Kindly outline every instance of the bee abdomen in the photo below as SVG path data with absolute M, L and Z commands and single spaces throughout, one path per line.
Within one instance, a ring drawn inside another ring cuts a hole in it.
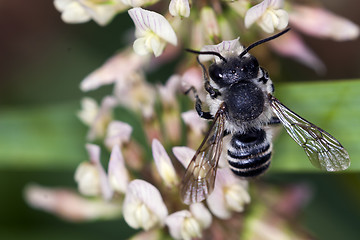
M 244 134 L 234 134 L 228 148 L 228 160 L 231 170 L 237 175 L 243 177 L 254 177 L 259 175 L 265 172 L 268 168 L 271 160 L 272 148 L 271 144 L 268 140 L 266 132 L 262 129 L 256 129 L 248 132 Z

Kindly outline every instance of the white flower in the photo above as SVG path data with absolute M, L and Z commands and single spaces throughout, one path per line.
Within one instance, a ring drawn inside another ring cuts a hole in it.
M 127 82 L 135 72 L 139 71 L 142 66 L 146 63 L 148 59 L 140 56 L 136 54 L 128 49 L 127 49 L 110 58 L 99 68 L 90 74 L 82 81 L 80 85 L 80 89 L 85 92 L 99 88 L 101 86 L 111 84 L 115 82 L 121 84 L 127 84 Z
M 97 23 L 102 26 L 106 25 L 118 12 L 123 10 L 127 7 L 119 0 L 72 0 L 54 0 L 54 4 L 58 11 L 62 12 L 61 18 L 64 22 L 69 23 L 83 23 L 88 21 L 92 19 Z
M 112 188 L 117 192 L 121 193 L 125 193 L 130 179 L 129 174 L 125 166 L 125 162 L 122 154 L 120 149 L 118 145 L 115 145 L 112 150 L 108 166 L 108 176 L 109 182 Z
M 188 0 L 171 0 L 169 7 L 169 11 L 172 16 L 189 17 L 190 13 L 190 5 Z
M 240 38 L 235 38 L 237 39 L 226 41 L 224 41 L 216 45 L 206 45 L 202 47 L 201 51 L 214 51 L 219 53 L 224 57 L 226 58 L 232 56 L 240 55 L 240 53 L 242 53 L 244 49 L 242 45 L 240 44 L 239 39 Z M 199 56 L 200 61 L 208 61 L 214 59 L 215 59 L 216 63 L 222 62 L 222 61 L 218 56 L 212 55 L 206 55 L 204 54 Z
M 182 239 L 189 240 L 193 238 L 198 238 L 202 237 L 202 230 L 208 228 L 212 221 L 212 217 L 209 211 L 205 208 L 203 204 L 198 203 L 190 205 L 190 211 L 186 210 L 179 211 L 174 213 L 170 215 L 166 218 L 166 224 L 169 228 L 170 233 L 173 238 L 178 239 Z
M 176 186 L 178 183 L 178 178 L 172 163 L 166 151 L 162 145 L 157 139 L 153 139 L 152 144 L 152 152 L 155 163 L 158 171 L 166 186 L 171 187 Z
M 149 183 L 143 180 L 138 179 L 130 182 L 128 186 L 124 201 L 123 208 L 123 214 L 124 218 L 128 225 L 135 229 L 142 228 L 145 230 L 148 230 L 156 226 L 163 226 L 168 213 L 167 209 L 165 205 L 158 189 Z
M 79 192 L 87 196 L 97 196 L 101 194 L 105 200 L 110 200 L 113 194 L 113 192 L 111 188 L 106 174 L 101 164 L 100 159 L 100 147 L 96 145 L 92 144 L 86 144 L 86 148 L 88 152 L 90 158 L 90 162 L 82 162 L 76 170 L 75 175 L 75 180 L 78 184 Z
M 294 5 L 290 14 L 290 21 L 291 25 L 304 32 L 312 36 L 323 38 L 329 38 L 334 40 L 341 41 L 356 39 L 359 35 L 359 26 L 347 19 L 336 15 L 333 13 L 324 9 L 317 7 L 311 7 L 298 5 Z
M 108 125 L 107 132 L 104 142 L 105 142 L 105 146 L 110 150 L 116 145 L 120 147 L 125 143 L 129 142 L 132 131 L 132 126 L 124 122 L 118 121 L 113 121 Z
M 230 218 L 233 211 L 238 212 L 242 212 L 244 209 L 244 205 L 250 202 L 250 196 L 247 189 L 248 182 L 235 177 L 229 168 L 217 169 L 217 177 L 216 177 L 214 190 L 209 196 L 206 201 L 212 213 L 219 218 L 224 219 Z
M 155 12 L 142 9 L 137 7 L 132 9 L 128 10 L 128 12 L 134 23 L 136 28 L 136 39 L 133 46 L 134 47 L 134 51 L 140 55 L 145 55 L 149 53 L 153 52 L 155 56 L 159 56 L 163 51 L 167 42 L 177 46 L 177 39 L 176 35 L 169 22 L 161 15 Z
M 289 18 L 288 14 L 285 10 L 281 9 L 283 2 L 283 0 L 264 0 L 264 1 L 254 6 L 247 11 L 245 17 L 245 25 L 248 29 L 256 21 L 262 29 L 268 33 L 273 33 L 275 29 L 282 30 L 288 25 Z
M 25 187 L 25 197 L 28 204 L 35 208 L 56 214 L 60 217 L 69 221 L 80 221 L 104 219 L 117 218 L 121 216 L 122 208 L 121 204 L 111 202 L 107 202 L 100 199 L 93 199 L 85 198 L 70 190 L 64 189 L 58 189 L 48 188 L 32 184 Z

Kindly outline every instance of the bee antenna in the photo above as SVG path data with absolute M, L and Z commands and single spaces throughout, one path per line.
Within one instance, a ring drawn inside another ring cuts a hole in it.
M 288 28 L 283 31 L 279 33 L 264 39 L 258 41 L 252 44 L 245 49 L 239 56 L 240 58 L 245 55 L 248 51 L 257 46 L 264 43 L 272 40 L 279 37 L 284 34 L 288 32 L 291 28 Z
M 213 51 L 198 51 L 190 49 L 184 49 L 187 51 L 195 54 L 210 55 L 214 55 L 218 57 L 223 61 L 226 63 L 227 62 L 226 58 L 221 55 L 220 53 Z

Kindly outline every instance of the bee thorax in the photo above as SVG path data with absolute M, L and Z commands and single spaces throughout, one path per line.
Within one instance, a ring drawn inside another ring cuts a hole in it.
M 265 99 L 263 91 L 258 86 L 253 83 L 249 81 L 242 81 L 237 83 L 230 86 L 228 90 L 228 93 L 225 99 L 225 103 L 228 109 L 229 114 L 229 118 L 234 121 L 240 121 L 245 122 L 253 120 L 259 117 L 263 112 L 265 103 Z

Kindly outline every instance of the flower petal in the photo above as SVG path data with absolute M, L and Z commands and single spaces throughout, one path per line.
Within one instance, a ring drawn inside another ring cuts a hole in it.
M 141 57 L 127 49 L 115 55 L 106 61 L 101 67 L 97 69 L 81 81 L 80 88 L 84 92 L 97 89 L 101 86 L 111 84 L 115 82 L 123 82 L 127 81 L 130 76 L 139 69 L 148 59 Z
M 128 6 L 135 7 L 139 7 L 150 3 L 154 3 L 158 1 L 159 0 L 121 0 L 123 4 L 127 5 Z
M 147 230 L 157 225 L 162 226 L 168 213 L 167 209 L 164 203 L 160 194 L 159 190 L 149 183 L 143 180 L 138 179 L 130 182 L 126 193 L 123 206 L 124 212 L 124 219 L 131 227 L 136 228 L 143 228 Z
M 259 25 L 265 32 L 269 33 L 273 33 L 274 31 L 276 22 L 274 21 L 277 21 L 276 17 L 275 17 L 273 12 L 268 11 L 262 16 L 260 22 L 259 20 Z
M 158 37 L 152 37 L 147 40 L 150 40 L 149 45 L 153 51 L 155 56 L 156 57 L 160 56 L 162 53 L 164 49 L 166 44 L 164 43 L 166 42 L 160 41 L 159 41 Z
M 181 81 L 181 86 L 184 92 L 188 90 L 193 86 L 198 91 L 199 95 L 203 89 L 203 75 L 201 71 L 198 67 L 191 67 L 193 68 L 189 68 L 182 76 Z
M 154 107 L 156 96 L 156 92 L 152 85 L 146 81 L 145 77 L 140 70 L 139 72 L 135 73 L 129 78 L 127 82 L 118 82 L 115 86 L 114 93 L 118 100 L 120 104 L 129 109 L 133 110 L 138 113 L 142 113 L 143 117 L 148 118 L 152 117 L 154 111 Z
M 143 36 L 149 31 L 151 31 L 161 38 L 170 43 L 177 46 L 177 39 L 176 35 L 169 22 L 161 15 L 155 12 L 142 9 L 138 7 L 127 10 L 134 23 L 139 34 Z
M 212 216 L 208 209 L 201 203 L 195 203 L 190 205 L 190 210 L 195 219 L 197 219 L 201 225 L 202 228 L 208 228 L 211 224 L 212 220 Z
M 182 210 L 174 213 L 173 213 L 167 217 L 165 222 L 169 229 L 170 234 L 173 238 L 177 239 L 181 239 L 183 238 L 182 233 L 182 225 L 185 218 L 189 218 L 191 217 L 191 213 L 187 210 Z
M 141 37 L 137 39 L 136 39 L 133 44 L 133 48 L 134 50 L 137 54 L 143 56 L 141 55 L 146 55 L 150 52 L 146 45 L 147 41 L 147 38 L 145 37 Z
M 102 200 L 96 200 L 85 198 L 70 190 L 64 189 L 53 189 L 32 184 L 27 186 L 24 191 L 25 193 L 25 198 L 28 204 L 34 208 L 43 210 L 47 212 L 53 213 L 62 218 L 67 220 L 76 222 L 81 221 L 87 221 L 92 220 L 118 218 L 121 214 L 122 207 L 121 204 L 106 202 Z
M 236 39 L 228 41 L 224 41 L 216 45 L 206 45 L 200 50 L 203 51 L 214 51 L 220 53 L 224 58 L 231 56 L 238 55 L 245 49 L 241 45 L 239 41 L 239 38 L 236 38 Z M 199 56 L 200 61 L 208 61 L 213 59 L 217 62 L 221 62 L 222 61 L 219 57 L 212 55 L 206 55 L 204 54 Z
M 210 212 L 205 208 L 203 204 L 197 203 L 190 205 L 190 211 L 186 210 L 179 211 L 172 214 L 167 217 L 165 222 L 169 229 L 171 236 L 176 239 L 187 239 L 198 238 L 202 236 L 202 230 L 210 226 L 212 219 Z
M 62 12 L 63 11 L 65 10 L 67 5 L 77 0 L 54 0 L 54 5 L 57 10 Z
M 274 32 L 274 29 L 282 30 L 287 26 L 288 22 L 288 15 L 285 10 L 279 9 L 283 4 L 283 0 L 264 0 L 264 1 L 254 6 L 247 11 L 245 17 L 245 25 L 248 29 L 254 22 L 258 22 L 259 25 L 265 32 L 270 33 Z
M 97 4 L 92 6 L 92 11 L 90 11 L 91 16 L 94 21 L 101 26 L 104 26 L 108 24 L 114 17 L 118 11 L 118 7 L 113 4 Z M 125 9 L 125 7 L 120 8 L 123 9 Z
M 73 1 L 67 5 L 66 6 L 63 11 L 61 16 L 62 20 L 66 23 L 83 23 L 88 21 L 92 18 L 82 5 L 78 2 Z
M 208 127 L 208 123 L 205 119 L 201 118 L 195 110 L 189 110 L 189 111 L 181 113 L 181 117 L 186 125 L 189 127 L 190 127 L 191 131 L 195 132 L 197 135 L 201 135 L 205 132 Z
M 100 177 L 98 170 L 95 165 L 90 163 L 86 161 L 87 162 L 84 162 L 80 163 L 75 172 L 75 174 L 74 178 L 78 185 L 78 189 L 81 194 L 88 196 L 97 196 L 101 194 Z
M 154 160 L 158 171 L 166 186 L 171 187 L 172 187 L 178 184 L 178 178 L 176 174 L 175 170 L 171 161 L 163 146 L 157 139 L 153 139 L 152 144 L 152 151 Z
M 270 46 L 278 53 L 284 56 L 291 57 L 316 71 L 320 75 L 324 73 L 326 69 L 323 63 L 315 54 L 312 50 L 307 47 L 298 34 L 293 31 L 291 31 L 279 38 L 274 41 L 269 42 Z
M 172 150 L 175 156 L 184 167 L 185 169 L 188 166 L 191 160 L 195 154 L 196 151 L 188 147 L 184 146 L 180 146 L 178 147 L 173 147 L 173 149 Z
M 77 114 L 77 115 L 82 122 L 89 126 L 91 126 L 94 121 L 99 110 L 99 106 L 98 105 L 94 99 L 88 97 L 84 97 L 81 101 L 81 108 L 82 108 Z
M 162 238 L 163 234 L 163 233 L 162 229 L 152 229 L 154 230 L 144 231 L 140 232 L 128 239 L 131 240 L 158 240 Z
M 185 218 L 182 224 L 181 233 L 182 238 L 185 239 L 201 238 L 202 236 L 202 229 L 199 222 L 195 219 L 192 217 L 188 218 Z
M 213 38 L 219 36 L 220 32 L 219 28 L 219 24 L 218 24 L 216 15 L 214 9 L 210 7 L 203 7 L 201 10 L 200 14 L 201 22 L 203 26 L 203 30 L 204 30 L 206 34 L 206 38 Z
M 170 76 L 170 77 L 167 81 L 165 85 L 166 86 L 159 85 L 158 88 L 160 96 L 162 101 L 167 105 L 170 103 L 176 102 L 176 93 L 179 89 L 181 78 L 179 75 L 174 74 Z
M 118 12 L 124 10 L 126 7 L 121 1 L 117 0 L 105 2 L 104 1 L 80 0 L 55 0 L 54 3 L 55 7 L 62 13 L 62 20 L 67 23 L 81 23 L 86 22 L 92 19 L 97 23 L 102 26 L 106 25 Z
M 115 107 L 117 103 L 116 99 L 112 96 L 106 96 L 102 101 L 100 108 L 91 126 L 87 136 L 88 140 L 92 141 L 98 138 L 104 137 L 108 125 L 112 118 L 112 111 L 114 107 Z
M 107 130 L 107 134 L 105 140 L 105 146 L 109 149 L 111 149 L 116 145 L 120 147 L 125 143 L 129 142 L 132 131 L 132 126 L 124 122 L 118 121 L 112 121 L 108 126 Z
M 343 41 L 355 39 L 359 36 L 359 26 L 347 19 L 336 15 L 333 13 L 324 9 L 316 7 L 312 7 L 297 5 L 295 5 L 292 12 L 290 12 L 290 24 L 303 32 L 312 36 L 323 38 L 329 38 L 338 41 Z
M 97 170 L 98 171 L 101 190 L 102 195 L 105 200 L 109 200 L 111 199 L 113 194 L 113 190 L 111 189 L 109 181 L 105 171 L 100 161 L 100 147 L 96 145 L 92 144 L 86 144 L 86 148 L 88 151 L 88 155 L 89 153 L 91 163 L 93 163 Z
M 171 0 L 169 6 L 169 11 L 172 16 L 187 17 L 189 17 L 190 13 L 190 5 L 188 0 Z
M 215 181 L 215 187 L 213 193 L 210 194 L 206 201 L 209 208 L 213 214 L 219 218 L 223 219 L 227 219 L 231 217 L 232 211 L 239 212 L 243 211 L 243 205 L 250 202 L 250 197 L 247 191 L 247 181 L 236 178 L 229 168 L 224 168 L 222 169 L 218 169 L 217 173 L 217 177 Z
M 265 12 L 270 5 L 271 4 L 271 0 L 265 0 L 260 3 L 252 7 L 247 11 L 244 19 L 245 23 L 245 27 L 248 28 L 260 18 Z
M 279 10 L 275 10 L 275 14 L 277 15 L 279 21 L 276 27 L 278 30 L 282 30 L 286 28 L 288 24 L 289 20 L 289 15 L 286 11 L 282 9 L 277 9 Z
M 108 166 L 108 174 L 109 182 L 114 190 L 121 193 L 125 193 L 130 179 L 129 174 L 125 166 L 125 162 L 122 154 L 120 149 L 118 145 L 115 145 L 112 150 Z

